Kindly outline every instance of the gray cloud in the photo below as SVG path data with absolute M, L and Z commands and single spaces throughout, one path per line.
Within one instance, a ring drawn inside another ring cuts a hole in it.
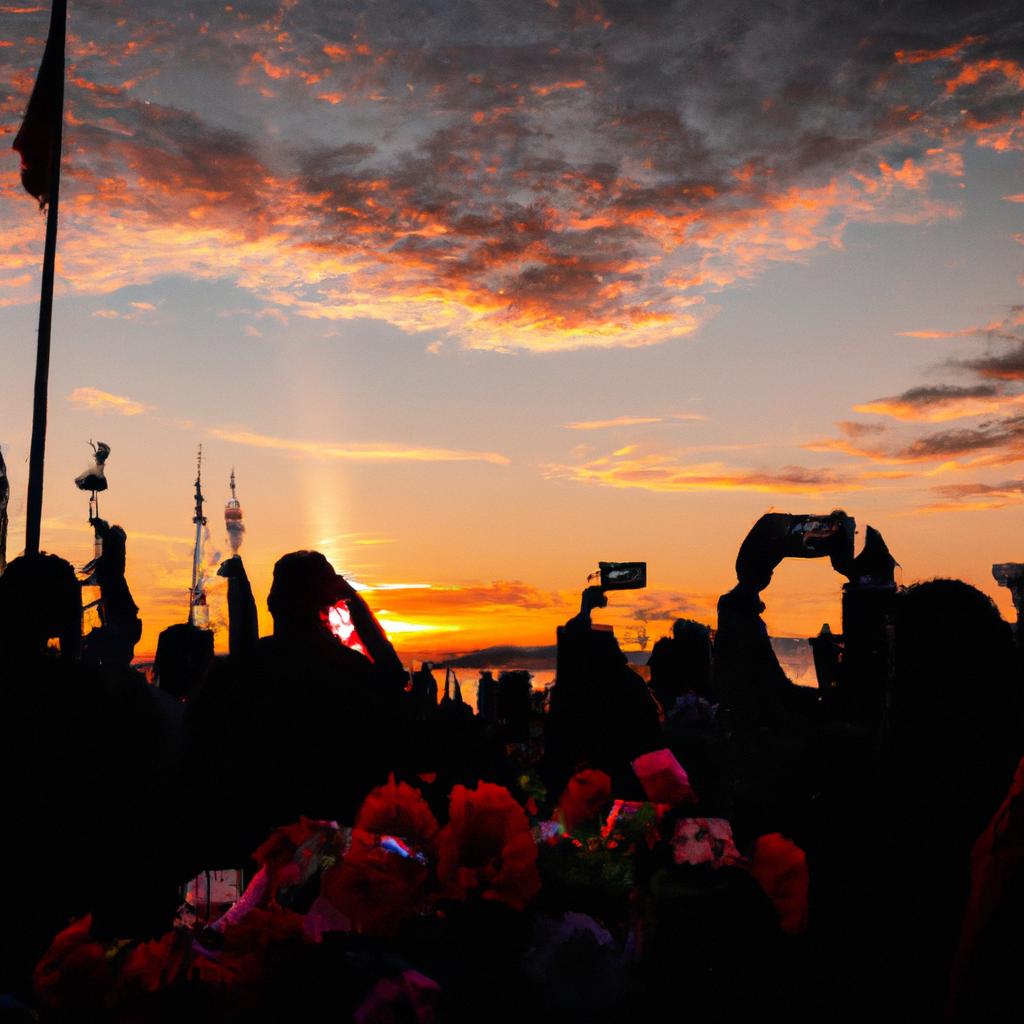
M 986 378 L 1008 381 L 1015 381 L 1024 380 L 1024 341 L 1006 352 L 990 354 L 961 361 L 962 366 Z
M 982 422 L 977 426 L 939 431 L 916 439 L 896 453 L 897 459 L 920 460 L 947 458 L 1010 446 L 1020 446 L 1024 440 L 1024 416 L 1011 416 L 999 420 Z
M 938 405 L 942 405 L 968 398 L 994 397 L 1000 394 L 999 389 L 991 385 L 960 386 L 956 385 L 916 386 L 896 396 L 872 400 L 872 404 L 877 403 L 896 403 L 923 408 Z
M 846 436 L 852 438 L 858 438 L 875 435 L 885 432 L 885 427 L 881 424 L 845 420 L 836 422 L 836 427 Z
M 130 6 L 89 0 L 75 5 L 70 85 L 69 176 L 136 217 L 186 226 L 201 202 L 205 219 L 250 239 L 271 238 L 291 264 L 273 273 L 253 265 L 219 267 L 305 315 L 381 315 L 407 328 L 445 327 L 471 344 L 536 347 L 650 343 L 694 330 L 704 298 L 736 280 L 835 240 L 851 219 L 926 219 L 952 212 L 927 195 L 931 176 L 960 173 L 956 150 L 966 141 L 1016 130 L 1015 90 L 987 62 L 1019 59 L 1024 27 L 1014 4 L 732 2 L 700 6 L 665 0 L 516 4 L 488 0 L 384 1 L 370 5 L 253 2 L 232 7 L 206 0 L 181 9 L 143 0 Z M 27 15 L 6 83 L 15 98 L 4 109 L 14 117 L 29 83 L 44 15 Z M 216 272 L 196 256 L 193 273 Z
M 938 486 L 934 490 L 946 498 L 958 500 L 968 500 L 974 498 L 1024 496 L 1024 480 L 1018 479 L 996 484 L 988 484 L 976 482 Z

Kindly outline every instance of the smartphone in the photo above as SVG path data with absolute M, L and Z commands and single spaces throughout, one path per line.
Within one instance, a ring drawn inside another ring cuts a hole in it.
M 600 586 L 606 590 L 620 590 L 645 588 L 647 584 L 647 567 L 646 562 L 599 562 L 600 578 Z
M 845 521 L 837 515 L 820 516 L 803 515 L 791 517 L 791 523 L 787 532 L 787 554 L 796 557 L 820 557 L 829 554 L 840 540 L 845 530 Z

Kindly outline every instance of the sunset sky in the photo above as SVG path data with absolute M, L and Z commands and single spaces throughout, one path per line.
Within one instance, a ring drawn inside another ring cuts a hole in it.
M 236 2 L 70 0 L 65 137 L 42 546 L 80 565 L 92 555 L 86 496 L 73 487 L 96 439 L 112 446 L 101 513 L 129 531 L 129 582 L 146 626 L 138 654 L 153 652 L 159 630 L 186 615 L 196 446 L 202 442 L 212 565 L 226 550 L 222 512 L 233 465 L 248 529 L 242 551 L 268 632 L 265 598 L 274 560 L 287 550 L 317 548 L 362 585 L 403 653 L 463 651 L 494 643 L 551 643 L 599 559 L 647 559 L 649 590 L 614 596 L 602 619 L 628 631 L 645 617 L 653 640 L 680 614 L 713 624 L 716 596 L 733 585 L 736 548 L 763 511 L 825 512 L 837 507 L 881 530 L 902 568 L 902 583 L 949 574 L 982 587 L 1010 616 L 1011 602 L 990 577 L 992 562 L 1024 560 L 1024 17 L 1019 4 L 621 0 L 424 0 Z M 3 357 L 0 442 L 11 482 L 11 556 L 22 546 L 43 218 L 20 184 L 14 140 L 43 50 L 49 5 L 1 3 L 0 332 Z M 824 562 L 785 563 L 765 596 L 772 633 L 803 636 L 839 622 L 839 579 Z M 223 589 L 211 588 L 215 621 L 224 622 Z

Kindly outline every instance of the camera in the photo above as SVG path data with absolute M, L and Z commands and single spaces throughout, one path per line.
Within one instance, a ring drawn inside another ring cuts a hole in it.
M 645 588 L 647 584 L 647 562 L 599 562 L 600 578 L 600 586 L 605 590 L 624 590 Z

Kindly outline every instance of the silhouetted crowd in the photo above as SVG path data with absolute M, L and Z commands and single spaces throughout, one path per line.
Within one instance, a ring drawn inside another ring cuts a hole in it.
M 99 587 L 99 626 L 82 636 L 82 579 L 56 554 L 14 558 L 0 577 L 0 639 L 4 898 L 0 945 L 0 1019 L 52 1021 L 302 1020 L 321 1015 L 368 1024 L 405 1021 L 619 1021 L 634 1016 L 727 1021 L 774 1013 L 792 1020 L 1000 1021 L 1021 1016 L 1015 974 L 1024 953 L 1024 663 L 1020 636 L 981 591 L 952 578 L 898 587 L 886 542 L 870 526 L 855 557 L 853 520 L 838 511 L 826 517 L 762 516 L 739 549 L 736 586 L 720 598 L 715 627 L 682 618 L 651 650 L 645 677 L 632 668 L 612 631 L 591 621 L 610 593 L 599 585 L 584 589 L 579 613 L 558 628 L 556 680 L 547 692 L 534 689 L 528 671 L 481 672 L 474 712 L 450 669 L 442 691 L 429 664 L 409 673 L 364 599 L 318 552 L 296 551 L 278 560 L 267 600 L 274 633 L 258 638 L 254 595 L 239 556 L 227 560 L 230 655 L 215 658 L 211 631 L 183 622 L 162 632 L 150 681 L 131 664 L 142 626 L 126 580 L 126 532 L 97 520 L 104 546 L 86 581 Z M 778 663 L 763 618 L 762 594 L 781 560 L 825 556 L 843 578 L 843 630 L 811 639 L 818 688 L 794 686 Z M 242 884 L 220 907 L 209 894 L 211 873 L 233 872 Z

